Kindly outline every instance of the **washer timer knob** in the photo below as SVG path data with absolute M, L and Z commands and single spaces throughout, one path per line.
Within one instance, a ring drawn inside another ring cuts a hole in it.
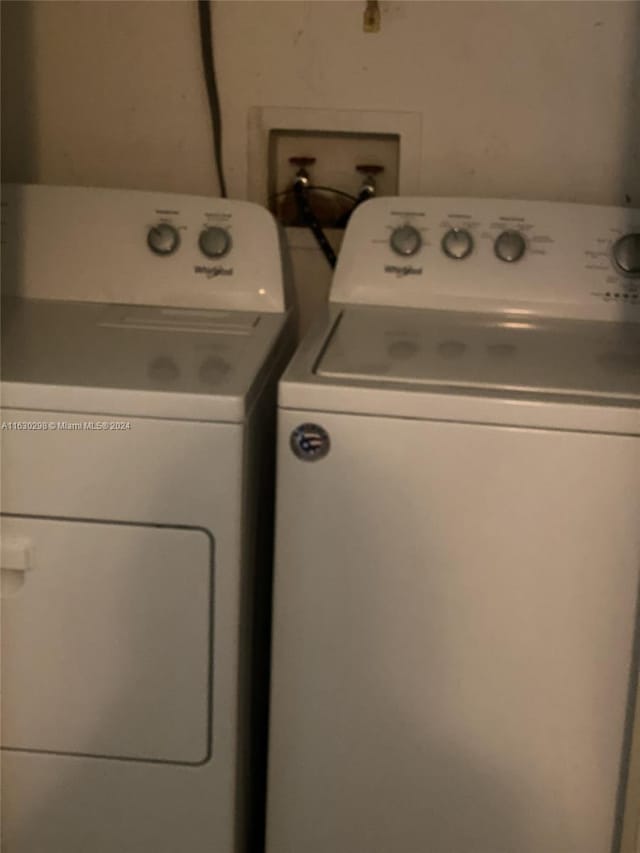
M 226 255 L 229 251 L 231 247 L 231 238 L 229 232 L 224 228 L 217 226 L 209 226 L 200 233 L 199 240 L 199 248 L 206 257 L 211 258 L 220 258 Z
M 526 243 L 523 236 L 519 231 L 511 230 L 507 230 L 499 234 L 494 243 L 494 250 L 496 255 L 500 260 L 511 263 L 517 261 L 524 255 L 526 248 Z
M 459 228 L 452 228 L 444 234 L 441 244 L 444 254 L 451 259 L 460 260 L 465 258 L 470 255 L 473 249 L 473 239 L 471 234 L 468 230 Z
M 153 253 L 162 256 L 172 255 L 179 248 L 180 241 L 179 233 L 175 227 L 167 223 L 159 223 L 149 229 L 147 236 L 147 244 Z
M 397 254 L 405 256 L 411 256 L 417 253 L 422 244 L 422 239 L 419 231 L 414 227 L 410 225 L 404 225 L 394 229 L 390 238 L 390 248 Z
M 630 233 L 622 237 L 615 242 L 613 246 L 612 253 L 614 262 L 619 271 L 628 276 L 640 276 L 640 233 Z

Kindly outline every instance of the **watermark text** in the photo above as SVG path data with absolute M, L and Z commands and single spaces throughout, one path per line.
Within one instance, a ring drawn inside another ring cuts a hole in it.
M 9 431 L 82 431 L 125 431 L 131 429 L 131 421 L 81 421 L 39 420 L 28 421 L 23 420 L 15 421 L 1 421 L 0 430 L 4 432 Z

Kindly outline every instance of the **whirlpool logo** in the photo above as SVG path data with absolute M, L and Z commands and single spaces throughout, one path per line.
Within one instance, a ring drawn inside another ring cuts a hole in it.
M 228 276 L 233 275 L 233 267 L 214 266 L 196 265 L 194 268 L 194 273 L 206 276 L 209 279 L 221 276 Z
M 403 277 L 411 275 L 418 275 L 422 274 L 422 267 L 415 267 L 408 265 L 401 266 L 397 265 L 386 265 L 384 269 L 385 273 L 390 274 L 394 274 L 398 277 Z

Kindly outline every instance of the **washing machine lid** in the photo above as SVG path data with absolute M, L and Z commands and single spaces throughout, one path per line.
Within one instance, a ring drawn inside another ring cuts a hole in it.
M 12 408 L 231 422 L 242 421 L 286 319 L 283 314 L 174 308 L 30 299 L 12 299 L 5 302 L 2 313 L 2 406 Z
M 458 390 L 506 393 L 522 393 L 597 398 L 640 403 L 640 328 L 637 324 L 532 318 L 526 315 L 489 315 L 436 310 L 387 309 L 376 307 L 344 309 L 317 369 L 319 376 L 353 380 L 373 381 L 379 384 L 399 383 L 451 392 Z
M 284 408 L 577 430 L 588 430 L 640 435 L 640 328 L 638 324 L 540 318 L 527 314 L 492 315 L 448 311 L 366 306 L 337 306 L 332 307 L 327 318 L 318 323 L 302 344 L 280 383 L 279 404 Z

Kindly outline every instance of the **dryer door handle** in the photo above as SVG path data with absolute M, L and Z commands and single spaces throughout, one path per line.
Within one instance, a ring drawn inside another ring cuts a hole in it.
M 23 586 L 26 572 L 32 568 L 32 556 L 31 541 L 24 537 L 15 537 L 4 535 L 0 547 L 0 567 L 1 571 L 0 586 L 0 593 L 3 598 L 14 594 Z

